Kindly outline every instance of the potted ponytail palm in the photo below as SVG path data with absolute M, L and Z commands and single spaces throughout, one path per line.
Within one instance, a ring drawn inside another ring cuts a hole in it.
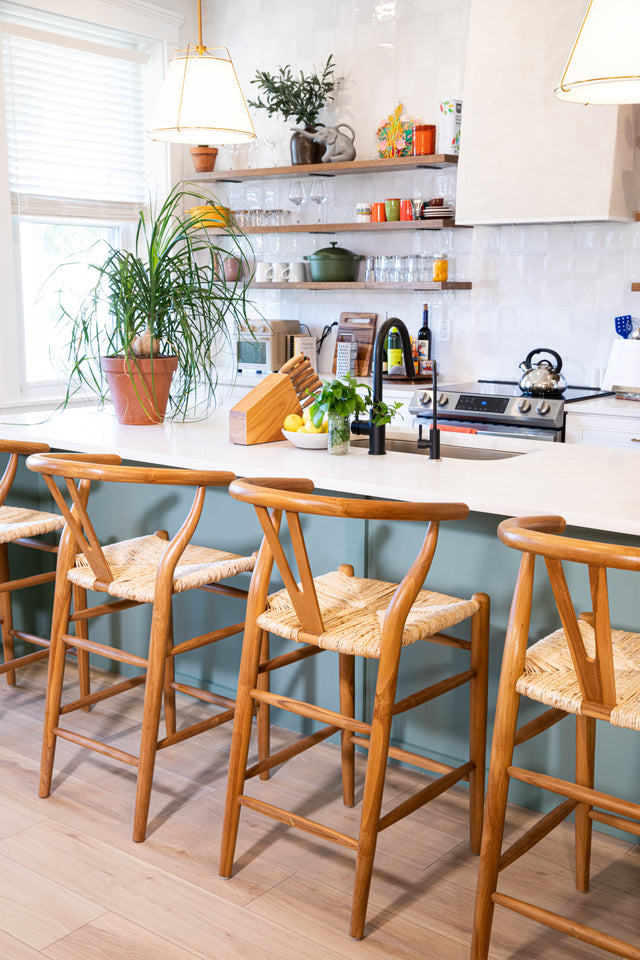
M 71 306 L 66 287 L 59 291 L 60 323 L 65 329 L 69 377 L 63 407 L 80 390 L 87 389 L 104 402 L 110 393 L 119 422 L 148 424 L 162 422 L 167 404 L 170 417 L 184 419 L 193 414 L 204 415 L 214 403 L 217 377 L 214 361 L 216 352 L 228 337 L 245 323 L 250 267 L 236 231 L 226 218 L 214 235 L 203 228 L 202 205 L 217 203 L 209 194 L 176 185 L 158 209 L 139 213 L 133 252 L 107 244 L 97 260 L 98 245 L 90 250 L 88 270 L 96 278 L 88 294 Z M 241 263 L 236 281 L 226 281 L 223 263 L 231 254 Z M 182 209 L 196 204 L 191 212 Z

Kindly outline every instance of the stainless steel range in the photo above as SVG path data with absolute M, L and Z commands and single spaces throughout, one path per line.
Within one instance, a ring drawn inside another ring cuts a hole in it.
M 611 394 L 598 388 L 569 386 L 562 393 L 544 396 L 525 395 L 514 381 L 478 381 L 437 386 L 437 421 L 440 427 L 454 427 L 488 435 L 507 435 L 548 441 L 563 442 L 565 430 L 565 408 L 567 404 Z M 427 387 L 415 391 L 409 406 L 410 413 L 427 426 L 432 419 L 433 391 Z

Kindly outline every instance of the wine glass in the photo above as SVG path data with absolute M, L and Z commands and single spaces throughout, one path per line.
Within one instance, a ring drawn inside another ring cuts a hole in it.
M 312 187 L 310 194 L 310 199 L 318 204 L 318 223 L 323 223 L 322 210 L 322 205 L 327 201 L 328 197 L 325 182 L 323 178 L 315 178 Z
M 298 180 L 292 180 L 290 183 L 290 188 L 288 197 L 289 201 L 298 208 L 298 212 L 296 216 L 296 223 L 298 224 L 302 223 L 301 217 L 300 206 L 307 199 L 302 181 Z

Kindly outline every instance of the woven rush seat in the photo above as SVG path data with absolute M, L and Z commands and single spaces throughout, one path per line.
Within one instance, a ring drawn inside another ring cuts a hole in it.
M 569 713 L 581 714 L 584 700 L 569 649 L 564 631 L 559 629 L 528 648 L 523 673 L 516 683 L 516 690 L 520 694 Z M 640 698 L 637 693 L 640 688 L 640 634 L 612 629 L 611 634 L 617 703 L 610 713 L 609 722 L 614 725 L 640 731 Z M 577 621 L 587 655 L 592 659 L 596 654 L 595 634 L 593 627 L 585 621 Z
M 37 536 L 41 534 L 59 530 L 64 526 L 64 520 L 62 516 L 50 513 L 24 508 L 9 506 L 0 506 L 0 543 L 10 543 L 20 538 Z
M 156 535 L 148 535 L 104 546 L 103 553 L 114 579 L 107 586 L 107 592 L 113 596 L 145 603 L 153 602 L 155 594 L 155 582 L 158 566 L 169 545 L 168 541 Z M 174 594 L 217 582 L 240 573 L 251 572 L 255 564 L 256 555 L 244 556 L 195 545 L 187 545 L 174 571 L 172 590 Z M 67 577 L 73 583 L 86 589 L 93 589 L 96 578 L 84 555 L 78 555 L 75 567 L 68 571 Z
M 336 571 L 313 578 L 325 631 L 316 639 L 317 646 L 323 649 L 369 658 L 380 658 L 382 628 L 387 607 L 398 588 L 398 584 L 346 576 L 342 571 Z M 401 643 L 403 647 L 432 636 L 440 631 L 456 625 L 475 614 L 479 609 L 479 603 L 472 599 L 464 600 L 427 590 L 420 590 L 404 625 Z M 259 628 L 297 642 L 301 626 L 287 590 L 281 590 L 268 598 L 268 609 L 256 619 Z

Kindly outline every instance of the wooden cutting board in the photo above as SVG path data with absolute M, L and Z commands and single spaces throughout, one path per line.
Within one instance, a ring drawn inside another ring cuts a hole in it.
M 271 373 L 232 408 L 229 415 L 229 440 L 234 443 L 247 445 L 284 440 L 281 430 L 285 419 L 289 414 L 302 414 L 302 408 L 292 381 L 287 374 Z
M 357 376 L 368 376 L 371 371 L 373 349 L 377 318 L 377 314 L 349 313 L 341 313 L 338 325 L 337 342 L 341 340 L 354 340 L 357 344 Z M 333 372 L 336 373 L 336 363 L 337 347 L 334 355 Z

